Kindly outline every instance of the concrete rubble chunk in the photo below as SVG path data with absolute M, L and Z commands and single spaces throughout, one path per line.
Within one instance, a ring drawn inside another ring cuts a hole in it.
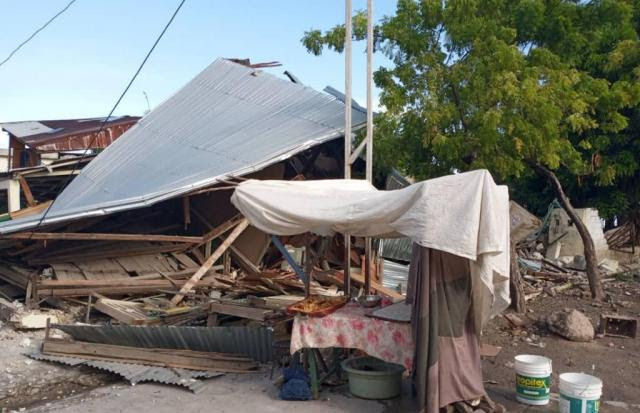
M 619 262 L 616 260 L 608 258 L 604 258 L 606 259 L 601 260 L 599 264 L 598 265 L 601 270 L 606 274 L 608 275 L 617 273 L 619 270 Z
M 580 311 L 573 309 L 566 309 L 561 311 L 556 311 L 550 314 L 547 319 L 547 325 L 549 330 L 571 341 L 586 342 L 593 340 L 595 333 L 594 327 L 588 317 L 587 317 Z

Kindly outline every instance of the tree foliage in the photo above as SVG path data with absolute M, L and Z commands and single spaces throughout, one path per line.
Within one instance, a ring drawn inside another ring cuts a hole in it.
M 592 1 L 548 0 L 398 0 L 396 15 L 384 17 L 375 27 L 375 47 L 392 61 L 391 68 L 380 67 L 374 74 L 375 83 L 381 89 L 380 102 L 386 109 L 376 120 L 376 159 L 421 179 L 461 170 L 487 168 L 502 181 L 517 182 L 533 179 L 531 165 L 538 164 L 558 172 L 565 185 L 569 184 L 571 197 L 587 191 L 586 200 L 595 201 L 594 191 L 603 187 L 624 208 L 632 201 L 628 187 L 639 177 L 640 163 L 640 44 L 639 40 L 640 0 L 604 0 Z M 302 42 L 309 52 L 319 55 L 326 49 L 342 52 L 344 44 L 344 24 L 325 31 L 313 30 L 305 33 Z M 366 16 L 361 12 L 354 16 L 354 38 L 361 41 L 366 35 Z

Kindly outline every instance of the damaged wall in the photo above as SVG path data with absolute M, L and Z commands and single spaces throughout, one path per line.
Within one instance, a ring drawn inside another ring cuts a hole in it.
M 557 208 L 552 212 L 550 220 L 548 236 L 548 245 L 546 257 L 550 259 L 555 259 L 560 256 L 567 256 L 584 255 L 584 250 L 582 240 L 574 224 L 563 209 Z M 583 209 L 576 209 L 576 212 L 589 231 L 593 240 L 598 261 L 608 257 L 609 253 L 609 249 L 603 231 L 600 218 L 597 209 L 591 208 L 585 208 Z

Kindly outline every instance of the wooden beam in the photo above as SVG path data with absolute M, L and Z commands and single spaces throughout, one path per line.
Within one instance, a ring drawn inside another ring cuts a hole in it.
M 11 219 L 17 219 L 25 217 L 39 213 L 45 210 L 50 206 L 53 201 L 49 199 L 49 201 L 42 202 L 34 206 L 29 207 L 16 210 L 9 212 Z
M 36 206 L 37 202 L 34 198 L 29 186 L 24 177 L 19 175 L 17 179 L 18 179 L 20 185 L 25 197 L 28 207 L 32 207 Z
M 203 244 L 216 238 L 217 238 L 234 227 L 238 225 L 242 222 L 247 221 L 240 215 L 238 215 L 216 227 L 211 230 L 203 235 L 201 241 L 202 245 Z
M 181 289 L 179 293 L 172 298 L 171 302 L 171 306 L 175 306 L 181 302 L 185 294 L 189 292 L 213 265 L 217 260 L 249 225 L 249 221 L 245 218 L 243 218 L 225 240 L 203 264 L 191 278 Z
M 160 366 L 174 368 L 184 368 L 196 370 L 209 370 L 233 372 L 243 372 L 257 368 L 256 364 L 247 358 L 230 354 L 173 349 L 143 348 L 93 343 L 48 339 L 43 342 L 42 353 L 53 355 L 65 355 L 96 360 L 106 360 L 127 363 Z
M 216 313 L 228 315 L 259 321 L 263 321 L 270 316 L 274 314 L 272 310 L 247 306 L 217 302 L 213 302 L 209 304 L 211 313 Z
M 128 241 L 167 242 L 196 243 L 201 243 L 203 237 L 191 236 L 161 235 L 147 234 L 125 234 L 103 233 L 82 233 L 60 232 L 49 233 L 43 232 L 23 232 L 10 234 L 1 235 L 0 238 L 5 239 L 20 239 L 43 240 L 65 240 L 110 241 Z
M 189 196 L 184 196 L 182 199 L 184 226 L 185 231 L 191 223 L 190 203 L 190 199 Z
M 122 295 L 151 292 L 164 291 L 175 291 L 175 285 L 184 286 L 188 280 L 172 280 L 172 282 L 168 280 L 141 280 L 138 284 L 134 285 L 94 286 L 84 286 L 60 288 L 46 288 L 39 286 L 37 293 L 38 297 L 80 297 L 92 294 L 113 295 Z M 215 279 L 198 280 L 191 286 L 190 290 L 194 288 L 207 288 L 228 287 Z M 80 281 L 92 281 L 90 280 L 77 280 Z

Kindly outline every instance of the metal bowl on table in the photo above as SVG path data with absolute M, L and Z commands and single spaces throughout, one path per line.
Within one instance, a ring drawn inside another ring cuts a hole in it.
M 370 294 L 368 295 L 364 295 L 357 298 L 359 305 L 366 308 L 370 308 L 374 307 L 379 306 L 382 300 L 381 296 L 374 294 Z

